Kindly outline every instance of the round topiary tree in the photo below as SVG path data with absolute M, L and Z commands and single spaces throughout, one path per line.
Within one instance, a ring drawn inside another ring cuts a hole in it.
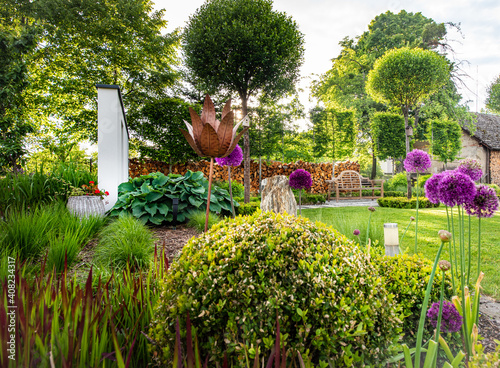
M 387 347 L 399 337 L 401 322 L 398 317 L 401 312 L 391 296 L 386 290 L 375 267 L 370 263 L 370 257 L 337 231 L 320 223 L 315 224 L 303 218 L 260 211 L 253 215 L 224 221 L 214 226 L 209 232 L 189 241 L 178 259 L 174 262 L 166 279 L 151 323 L 150 336 L 157 342 L 153 349 L 162 363 L 168 362 L 173 353 L 176 319 L 185 320 L 188 311 L 196 330 L 203 357 L 209 355 L 212 360 L 220 360 L 224 353 L 234 362 L 243 356 L 242 344 L 260 346 L 260 356 L 268 355 L 276 335 L 276 315 L 279 319 L 281 333 L 287 349 L 303 353 L 309 350 L 309 356 L 314 363 L 327 358 L 332 360 L 336 366 L 379 364 L 387 353 Z

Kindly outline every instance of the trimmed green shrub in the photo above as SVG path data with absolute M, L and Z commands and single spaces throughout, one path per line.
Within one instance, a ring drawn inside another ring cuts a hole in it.
M 430 174 L 426 175 L 420 175 L 418 179 L 417 186 L 420 188 L 424 188 L 424 186 L 426 182 L 432 175 L 433 174 Z
M 433 264 L 430 260 L 421 257 L 417 255 L 400 255 L 393 257 L 379 255 L 373 258 L 373 262 L 376 266 L 387 290 L 395 296 L 395 300 L 402 308 L 402 312 L 404 316 L 403 325 L 404 341 L 409 346 L 415 346 L 417 328 L 419 321 L 421 309 Z M 434 279 L 429 306 L 434 302 L 438 302 L 440 297 L 440 288 L 442 280 L 442 272 L 437 272 Z M 445 280 L 445 299 L 450 300 L 453 295 L 453 291 L 449 272 Z M 433 330 L 431 323 L 426 323 L 426 334 L 425 338 L 430 337 Z
M 195 211 L 206 210 L 206 206 L 208 191 L 208 181 L 201 172 L 194 173 L 188 170 L 184 176 L 173 174 L 166 176 L 159 172 L 153 173 L 135 178 L 119 185 L 118 190 L 118 200 L 110 212 L 110 216 L 116 216 L 124 212 L 128 212 L 145 224 L 149 222 L 156 225 L 173 221 L 172 198 L 178 198 L 179 202 L 178 208 L 177 221 L 182 222 L 190 218 Z M 210 201 L 210 211 L 220 213 L 224 210 L 230 212 L 231 208 L 229 194 L 226 190 L 213 186 Z M 236 201 L 235 208 L 239 205 Z
M 238 197 L 243 197 L 244 195 L 244 188 L 243 184 L 240 184 L 239 182 L 232 180 L 231 183 L 233 198 Z M 229 192 L 229 182 L 227 181 L 216 181 L 212 184 L 214 185 Z
M 260 209 L 260 200 L 259 202 L 255 202 L 243 203 L 236 209 L 236 211 L 238 215 L 251 215 L 255 213 L 256 211 Z
M 385 198 L 378 198 L 377 201 L 380 207 L 400 208 L 409 209 L 416 208 L 416 201 L 417 201 L 416 197 L 412 197 L 410 200 L 405 197 L 391 197 Z M 431 202 L 425 197 L 419 197 L 419 208 L 428 208 L 439 207 L 439 204 L 435 204 Z
M 250 202 L 260 203 L 261 199 L 260 197 L 250 197 Z M 242 196 L 240 197 L 234 197 L 233 199 L 241 204 L 245 203 L 244 202 L 244 197 Z
M 396 173 L 391 179 L 384 183 L 384 189 L 389 190 L 401 190 L 405 191 L 405 189 L 402 189 L 407 187 L 407 183 L 406 172 Z
M 405 197 L 406 193 L 407 192 L 399 191 L 384 191 L 384 197 Z
M 104 228 L 101 233 L 99 242 L 95 250 L 94 258 L 97 263 L 114 268 L 124 269 L 129 263 L 131 270 L 142 269 L 146 269 L 150 263 L 154 250 L 155 239 L 151 231 L 137 219 L 128 214 L 124 214 Z
M 314 194 L 310 193 L 304 192 L 302 194 L 302 205 L 311 204 L 325 203 L 326 201 L 326 196 L 321 194 Z M 297 202 L 297 205 L 299 202 L 299 195 L 297 190 L 293 190 L 295 198 Z
M 198 211 L 194 213 L 193 213 L 187 223 L 187 226 L 195 229 L 200 232 L 203 232 L 205 227 L 206 214 L 207 213 L 202 211 Z M 209 229 L 215 224 L 221 221 L 221 218 L 215 214 L 211 212 L 209 213 L 208 224 L 208 229 Z
M 314 363 L 329 358 L 334 366 L 362 366 L 379 364 L 388 355 L 388 347 L 398 340 L 400 331 L 399 308 L 386 290 L 377 270 L 370 261 L 370 257 L 337 231 L 320 223 L 314 224 L 304 218 L 267 212 L 259 212 L 251 216 L 222 221 L 205 234 L 189 241 L 164 281 L 161 297 L 156 307 L 149 334 L 155 342 L 152 349 L 160 364 L 167 364 L 172 357 L 175 338 L 175 325 L 178 317 L 184 327 L 187 311 L 196 329 L 202 356 L 210 355 L 211 359 L 220 362 L 225 351 L 233 364 L 244 356 L 242 341 L 249 347 L 260 348 L 264 357 L 274 344 L 276 316 L 280 319 L 280 330 L 287 345 L 292 351 L 309 352 Z

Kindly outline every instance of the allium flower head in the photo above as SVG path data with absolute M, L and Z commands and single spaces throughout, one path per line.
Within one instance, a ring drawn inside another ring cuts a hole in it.
M 357 236 L 360 234 L 360 230 L 359 229 L 355 229 L 353 232 L 354 235 Z
M 371 207 L 368 207 L 368 210 L 371 212 L 375 212 L 376 210 L 373 206 L 369 206 Z
M 425 195 L 429 201 L 435 204 L 436 204 L 440 203 L 439 196 L 439 186 L 440 182 L 444 175 L 444 173 L 439 173 L 431 176 L 425 183 L 424 187 L 425 191 Z
M 449 261 L 445 260 L 440 260 L 438 264 L 441 270 L 445 272 L 451 269 L 451 263 Z
M 448 301 L 443 301 L 442 311 L 441 330 L 446 333 L 451 332 L 459 332 L 462 325 L 462 318 L 453 303 Z M 439 313 L 440 302 L 435 302 L 427 312 L 427 316 L 430 320 L 431 324 L 435 327 L 437 326 L 437 322 Z
M 439 201 L 450 207 L 461 205 L 472 202 L 476 194 L 476 186 L 470 177 L 457 171 L 450 171 L 445 173 L 438 186 L 438 193 Z
M 289 180 L 289 184 L 292 188 L 297 189 L 309 189 L 312 185 L 312 181 L 311 174 L 307 171 L 302 169 L 298 169 L 291 173 Z
M 443 243 L 449 242 L 452 236 L 453 235 L 449 232 L 445 230 L 441 230 L 437 232 L 439 237 Z
M 215 158 L 215 160 L 219 166 L 239 166 L 241 163 L 243 159 L 243 153 L 241 147 L 237 144 L 234 149 L 228 156 L 221 158 Z
M 480 218 L 487 217 L 492 217 L 499 208 L 499 201 L 495 191 L 493 188 L 490 188 L 485 185 L 481 185 L 477 187 L 476 194 L 472 201 L 463 205 L 468 214 L 476 216 Z
M 415 217 L 413 216 L 411 216 L 410 219 L 410 221 L 415 221 Z
M 404 167 L 407 172 L 417 172 L 421 173 L 427 171 L 431 166 L 431 160 L 429 155 L 425 152 L 421 150 L 415 149 L 408 153 L 404 162 Z
M 461 161 L 460 162 L 458 168 L 456 169 L 457 171 L 467 175 L 474 181 L 476 181 L 480 180 L 483 174 L 480 163 L 474 159 L 468 158 Z

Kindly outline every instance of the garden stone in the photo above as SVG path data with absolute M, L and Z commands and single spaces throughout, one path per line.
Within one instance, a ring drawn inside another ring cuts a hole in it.
M 287 176 L 280 175 L 269 178 L 262 180 L 261 204 L 261 209 L 263 212 L 270 211 L 277 213 L 283 213 L 285 212 L 296 217 L 297 211 L 297 203 L 294 195 L 289 185 L 289 180 Z

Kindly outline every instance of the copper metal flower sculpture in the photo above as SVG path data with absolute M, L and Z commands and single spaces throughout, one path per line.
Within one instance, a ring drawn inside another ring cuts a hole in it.
M 189 108 L 192 122 L 192 125 L 185 121 L 188 130 L 180 130 L 190 145 L 199 156 L 212 158 L 219 157 L 226 157 L 233 151 L 240 138 L 249 127 L 245 127 L 237 136 L 236 133 L 242 122 L 233 127 L 234 119 L 234 114 L 231 108 L 231 101 L 229 98 L 224 107 L 222 113 L 221 121 L 217 120 L 214 105 L 208 94 L 206 95 L 202 112 L 201 117 L 191 108 Z
M 184 121 L 188 130 L 184 130 L 180 129 L 185 138 L 198 155 L 202 157 L 211 157 L 210 167 L 205 228 L 205 233 L 208 228 L 208 219 L 210 207 L 210 201 L 213 171 L 213 166 L 214 158 L 222 158 L 228 156 L 233 151 L 241 137 L 248 128 L 248 126 L 243 129 L 237 136 L 236 133 L 243 120 L 233 127 L 234 119 L 234 114 L 231 110 L 231 99 L 227 101 L 223 109 L 220 121 L 216 119 L 215 106 L 207 93 L 205 99 L 201 117 L 191 108 L 189 108 L 192 122 L 192 125 Z

